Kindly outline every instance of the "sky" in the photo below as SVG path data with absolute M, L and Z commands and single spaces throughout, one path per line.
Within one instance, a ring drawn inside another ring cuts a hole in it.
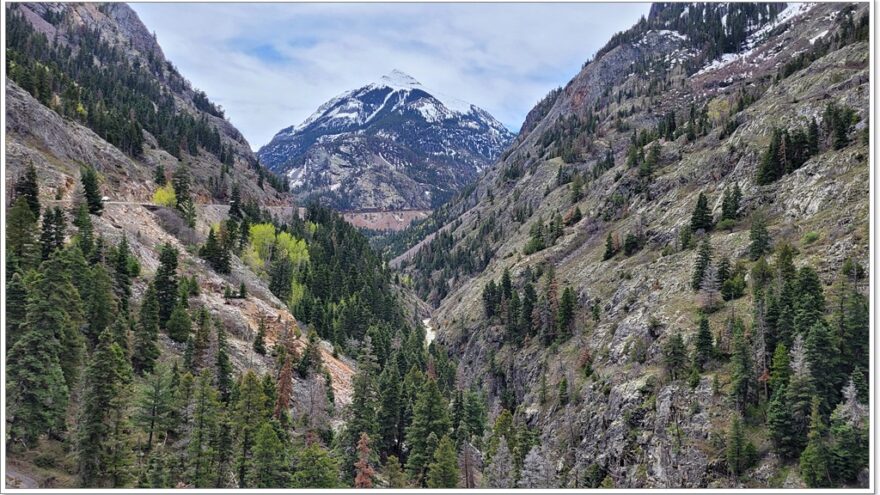
M 565 85 L 615 32 L 627 29 L 649 11 L 649 3 L 506 3 L 302 3 L 298 4 L 172 3 L 131 3 L 148 29 L 154 32 L 167 58 L 198 88 L 223 107 L 229 120 L 242 132 L 256 151 L 283 128 L 301 123 L 324 102 L 341 93 L 365 85 L 396 69 L 407 73 L 431 90 L 463 100 L 485 109 L 515 133 L 530 109 L 553 88 Z

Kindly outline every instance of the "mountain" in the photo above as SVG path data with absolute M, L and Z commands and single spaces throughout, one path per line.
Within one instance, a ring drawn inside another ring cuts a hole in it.
M 256 153 L 261 162 L 271 170 L 288 178 L 292 190 L 300 202 L 315 198 L 340 210 L 432 209 L 450 199 L 456 192 L 475 179 L 481 170 L 498 158 L 513 136 L 506 128 L 485 111 L 473 105 L 429 91 L 409 75 L 395 69 L 378 81 L 340 95 L 327 102 L 301 124 L 283 129 Z
M 434 306 L 430 323 L 438 342 L 458 357 L 459 379 L 487 396 L 496 432 L 518 432 L 506 439 L 519 460 L 533 444 L 545 446 L 539 454 L 554 460 L 551 484 L 531 486 L 651 488 L 868 486 L 867 443 L 842 447 L 850 434 L 866 443 L 868 357 L 869 177 L 869 11 L 866 4 L 674 4 L 653 4 L 650 15 L 609 42 L 562 88 L 552 92 L 530 113 L 514 145 L 471 188 L 415 228 L 382 241 L 386 251 L 422 298 Z M 823 474 L 823 444 L 851 453 L 846 472 Z M 811 423 L 810 395 L 819 398 Z M 819 429 L 836 423 L 837 434 Z

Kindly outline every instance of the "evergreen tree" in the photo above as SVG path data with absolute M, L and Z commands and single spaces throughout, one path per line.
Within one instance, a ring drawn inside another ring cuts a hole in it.
M 379 427 L 379 452 L 386 454 L 390 453 L 401 454 L 404 433 L 403 414 L 404 407 L 402 395 L 400 374 L 396 365 L 389 363 L 385 367 L 379 377 L 379 391 L 381 396 L 377 419 Z
M 708 201 L 704 193 L 700 192 L 695 208 L 692 214 L 690 225 L 692 232 L 698 232 L 701 230 L 707 232 L 712 229 L 712 215 L 708 205 Z
M 18 268 L 27 268 L 33 266 L 39 256 L 37 248 L 36 230 L 37 218 L 32 212 L 25 198 L 18 198 L 7 212 L 6 223 L 7 257 L 13 259 Z
M 750 467 L 755 459 L 756 452 L 754 445 L 745 438 L 745 433 L 742 425 L 742 421 L 739 416 L 735 416 L 731 423 L 731 428 L 727 438 L 726 447 L 726 455 L 729 473 L 737 479 L 744 471 Z
M 778 343 L 772 356 L 769 383 L 770 389 L 775 392 L 776 390 L 784 387 L 788 384 L 788 380 L 790 375 L 789 354 L 788 350 L 783 343 Z
M 228 404 L 232 390 L 232 375 L 233 367 L 228 352 L 228 345 L 225 332 L 223 325 L 217 325 L 217 349 L 215 365 L 215 382 L 220 398 L 224 405 Z
M 732 366 L 731 379 L 731 394 L 735 401 L 737 408 L 742 412 L 753 398 L 755 386 L 753 382 L 753 365 L 751 355 L 752 350 L 748 337 L 745 333 L 744 324 L 737 318 L 733 323 L 733 353 L 731 359 Z
M 39 198 L 39 189 L 36 170 L 33 164 L 29 163 L 25 170 L 24 174 L 15 182 L 13 193 L 13 204 L 22 199 L 26 204 L 34 219 L 39 218 L 41 209 Z
M 394 455 L 389 455 L 386 460 L 384 471 L 385 477 L 387 481 L 388 488 L 406 488 L 406 482 L 405 475 L 401 467 L 399 459 Z
M 175 171 L 172 179 L 172 183 L 175 193 L 176 207 L 191 228 L 195 226 L 195 209 L 191 193 L 191 178 L 188 166 L 184 164 L 179 166 Z
M 869 452 L 868 429 L 867 425 L 868 411 L 858 398 L 858 393 L 854 384 L 851 380 L 842 393 L 844 399 L 837 407 L 831 417 L 831 424 L 829 456 L 828 469 L 840 483 L 851 483 L 857 479 L 859 474 L 869 463 Z
M 82 171 L 81 176 L 81 180 L 89 213 L 100 216 L 103 210 L 103 200 L 99 189 L 97 173 L 93 167 L 85 167 Z
M 127 486 L 132 478 L 132 468 L 134 463 L 128 413 L 132 378 L 132 370 L 122 348 L 116 343 L 108 330 L 104 330 L 86 371 L 82 404 L 82 412 L 78 424 L 77 448 L 78 472 L 83 486 L 117 488 Z
M 164 165 L 160 164 L 154 169 L 154 182 L 160 187 L 166 186 L 167 180 Z
M 680 378 L 683 371 L 686 367 L 687 353 L 684 342 L 680 333 L 676 332 L 666 342 L 663 347 L 663 352 L 664 364 L 668 373 L 673 380 Z
M 807 359 L 810 365 L 812 388 L 820 400 L 820 408 L 823 415 L 830 414 L 832 406 L 838 402 L 840 386 L 846 377 L 839 374 L 840 366 L 835 346 L 827 324 L 821 320 L 816 320 L 806 337 L 805 342 Z
M 444 436 L 439 442 L 433 454 L 433 460 L 428 467 L 427 484 L 428 488 L 453 488 L 457 487 L 459 472 L 456 453 L 454 443 L 449 436 Z
M 292 477 L 291 488 L 307 488 L 312 489 L 335 488 L 339 486 L 337 462 L 316 442 L 312 442 L 296 454 L 295 467 Z
M 199 376 L 193 399 L 191 426 L 187 447 L 188 477 L 193 486 L 201 488 L 209 487 L 213 479 L 210 460 L 214 454 L 211 447 L 211 437 L 216 427 L 220 406 L 217 398 L 217 394 L 211 384 L 212 379 L 210 371 L 204 369 Z
M 786 406 L 790 412 L 791 429 L 790 442 L 783 451 L 791 455 L 801 450 L 806 440 L 810 418 L 811 403 L 815 393 L 810 363 L 807 357 L 806 347 L 800 334 L 795 340 L 790 354 L 791 372 L 785 398 Z
M 96 264 L 90 269 L 90 273 L 83 299 L 85 305 L 87 326 L 84 332 L 92 346 L 96 345 L 99 337 L 104 330 L 109 327 L 116 317 L 117 307 L 112 290 L 112 280 L 103 264 Z
M 419 486 L 423 486 L 427 467 L 433 455 L 433 448 L 430 444 L 429 437 L 433 434 L 435 438 L 447 435 L 451 427 L 451 423 L 448 416 L 447 405 L 445 400 L 441 394 L 435 378 L 428 378 L 420 392 L 413 408 L 412 420 L 406 431 L 406 442 L 409 446 L 409 456 L 407 467 L 411 479 Z
M 358 362 L 357 372 L 352 381 L 353 392 L 350 410 L 350 417 L 346 426 L 346 433 L 344 439 L 345 444 L 344 448 L 346 465 L 349 470 L 349 477 L 354 474 L 350 472 L 356 459 L 356 445 L 362 433 L 366 433 L 370 437 L 378 436 L 379 426 L 377 419 L 377 412 L 379 408 L 379 395 L 376 380 L 379 367 L 374 354 L 370 336 L 365 336 Z
M 238 432 L 238 443 L 236 461 L 236 471 L 240 489 L 244 488 L 247 474 L 249 460 L 251 456 L 257 427 L 263 419 L 268 419 L 268 401 L 257 376 L 252 370 L 248 370 L 240 378 L 237 389 L 237 397 L 233 407 L 233 417 L 236 421 L 235 428 Z
M 229 217 L 232 218 L 241 219 L 243 215 L 241 208 L 241 198 L 240 189 L 238 183 L 234 183 L 232 186 L 230 201 Z
M 135 372 L 141 375 L 152 372 L 156 359 L 161 355 L 157 343 L 159 328 L 159 321 L 157 293 L 154 285 L 150 283 L 145 293 L 140 310 L 140 318 L 133 337 L 132 364 Z
M 189 315 L 182 304 L 178 303 L 171 315 L 167 323 L 166 328 L 169 337 L 176 342 L 181 343 L 186 342 L 192 332 L 192 323 Z
M 253 349 L 257 354 L 264 355 L 266 354 L 265 339 L 265 327 L 264 320 L 261 318 L 258 325 L 258 329 L 255 337 L 253 343 Z
M 63 248 L 65 239 L 66 231 L 65 221 L 63 211 L 58 206 L 53 209 L 47 209 L 43 217 L 42 229 L 40 237 L 41 253 L 41 259 L 46 260 L 50 257 L 52 253 Z
M 28 330 L 24 325 L 27 317 L 27 309 L 28 289 L 20 273 L 12 273 L 7 267 L 7 275 L 9 279 L 6 285 L 6 318 L 5 322 L 6 340 L 6 349 L 7 355 L 14 345 L 24 332 Z
M 165 328 L 167 323 L 176 307 L 178 303 L 178 280 L 177 276 L 178 254 L 176 249 L 170 243 L 162 246 L 159 258 L 160 264 L 157 270 L 153 284 L 156 289 L 156 295 L 158 303 L 159 324 L 161 328 Z
M 769 146 L 762 156 L 758 169 L 757 182 L 760 186 L 772 183 L 781 178 L 784 172 L 784 163 L 780 159 L 782 144 L 782 132 L 778 129 L 774 129 L 772 134 L 771 141 Z
M 172 428 L 174 408 L 174 392 L 171 372 L 167 366 L 160 364 L 154 368 L 150 374 L 145 377 L 145 381 L 140 388 L 138 405 L 134 420 L 147 435 L 146 450 L 152 449 L 155 440 Z
M 287 485 L 287 470 L 285 450 L 283 444 L 272 425 L 269 421 L 264 421 L 257 432 L 254 447 L 254 453 L 247 481 L 247 486 L 257 488 L 281 488 Z
M 831 486 L 831 476 L 829 470 L 829 455 L 825 440 L 825 432 L 826 428 L 820 412 L 820 399 L 816 396 L 812 402 L 809 431 L 807 445 L 800 457 L 799 465 L 801 477 L 808 486 L 812 488 L 827 487 Z
M 710 241 L 708 236 L 706 236 L 701 243 L 698 250 L 691 281 L 691 287 L 696 291 L 700 289 L 706 272 L 711 262 L 711 258 L 712 254 Z
M 713 338 L 709 326 L 709 321 L 705 314 L 701 314 L 699 323 L 699 327 L 694 346 L 694 359 L 696 367 L 700 370 L 705 369 L 705 365 L 712 357 L 714 353 L 714 347 Z
M 77 208 L 74 218 L 73 223 L 77 228 L 77 233 L 74 239 L 79 246 L 82 252 L 86 256 L 91 255 L 94 245 L 94 235 L 92 222 L 87 208 L 84 204 L 80 204 Z
M 557 315 L 558 337 L 564 341 L 571 336 L 572 327 L 574 319 L 574 313 L 577 302 L 573 291 L 570 287 L 566 287 L 563 291 L 560 300 Z
M 739 210 L 742 193 L 738 183 L 735 183 L 732 189 L 725 188 L 723 197 L 722 208 L 722 215 L 721 220 L 736 220 L 739 215 Z
M 273 261 L 270 270 L 270 275 L 269 288 L 272 293 L 282 301 L 289 301 L 291 293 L 291 284 L 294 274 L 294 265 L 288 256 L 280 256 Z
M 606 238 L 605 246 L 605 250 L 603 256 L 603 260 L 607 260 L 613 257 L 615 253 L 614 245 L 611 233 L 609 232 Z
M 123 236 L 116 248 L 112 259 L 114 286 L 119 302 L 120 309 L 127 314 L 129 307 L 129 300 L 131 296 L 131 288 L 132 278 L 137 275 L 136 270 L 140 270 L 136 260 L 131 253 L 126 236 Z
M 6 382 L 7 390 L 7 435 L 11 446 L 20 443 L 27 447 L 32 446 L 42 434 L 47 434 L 57 437 L 65 428 L 65 413 L 68 401 L 68 389 L 58 355 L 59 345 L 52 327 L 27 327 L 29 328 L 8 352 Z M 56 314 L 54 320 L 63 321 L 62 314 Z M 28 321 L 35 321 L 30 316 Z

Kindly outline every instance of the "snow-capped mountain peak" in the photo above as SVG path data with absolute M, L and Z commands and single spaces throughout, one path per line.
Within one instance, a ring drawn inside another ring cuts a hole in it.
M 386 86 L 398 89 L 414 89 L 416 88 L 423 89 L 421 83 L 411 76 L 397 69 L 394 69 L 389 73 L 381 77 L 379 83 Z
M 355 197 L 332 201 L 339 207 L 384 207 L 392 204 L 412 208 L 434 207 L 475 177 L 477 173 L 496 159 L 515 136 L 486 111 L 468 103 L 428 89 L 412 76 L 396 69 L 365 86 L 342 93 L 322 105 L 303 123 L 282 130 L 258 152 L 261 162 L 276 172 L 287 174 L 295 190 L 314 195 L 327 184 L 343 184 L 325 192 L 336 197 L 344 192 L 350 196 L 357 192 L 358 184 L 350 183 L 363 169 L 389 168 L 385 178 L 399 173 L 408 177 L 391 179 L 399 193 L 394 200 L 366 203 Z M 403 183 L 409 183 L 408 189 L 419 192 L 418 196 L 401 190 Z M 352 162 L 337 173 L 340 162 Z M 426 187 L 431 192 L 430 196 L 422 194 Z

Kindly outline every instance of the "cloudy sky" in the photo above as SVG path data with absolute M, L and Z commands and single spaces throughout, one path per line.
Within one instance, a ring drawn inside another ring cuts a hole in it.
M 132 3 L 145 25 L 155 33 L 166 55 L 196 87 L 205 90 L 210 98 L 224 107 L 230 120 L 244 133 L 254 150 L 267 143 L 278 130 L 305 120 L 320 104 L 340 93 L 371 83 L 395 68 L 408 73 L 428 88 L 469 102 L 487 110 L 513 131 L 517 131 L 529 109 L 548 91 L 567 82 L 613 33 L 627 28 L 648 12 L 649 3 L 462 4 L 442 3 L 425 4 L 399 3 L 226 4 Z

